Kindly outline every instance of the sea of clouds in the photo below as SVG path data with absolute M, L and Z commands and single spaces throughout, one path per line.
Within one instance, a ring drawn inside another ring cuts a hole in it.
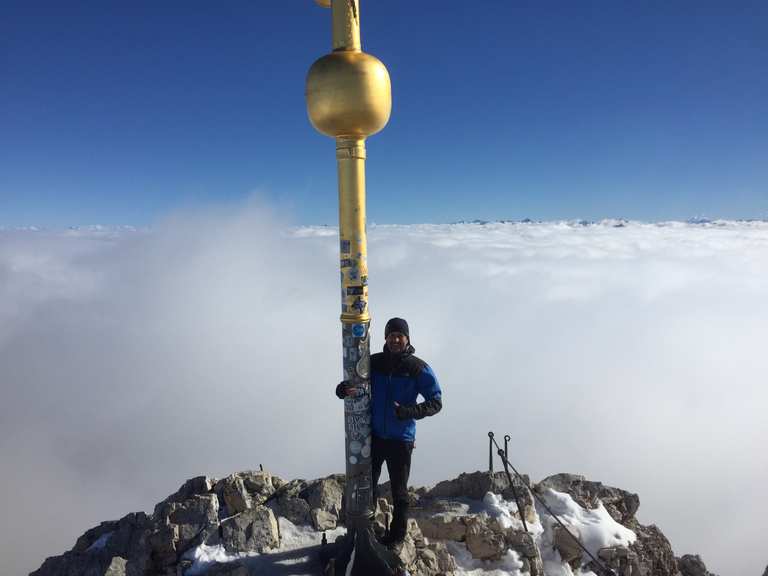
M 411 482 L 419 486 L 487 467 L 487 431 L 511 435 L 510 460 L 536 480 L 557 472 L 575 472 L 641 494 L 640 521 L 659 524 L 678 554 L 699 552 L 714 573 L 759 575 L 768 561 L 762 520 L 756 512 L 768 509 L 768 431 L 765 344 L 768 339 L 768 222 L 648 223 L 610 221 L 592 224 L 562 222 L 389 226 L 369 227 L 369 277 L 375 351 L 383 345 L 383 327 L 388 316 L 406 317 L 417 353 L 432 365 L 444 390 L 444 411 L 419 425 Z M 342 405 L 332 394 L 341 374 L 338 238 L 334 227 L 294 227 L 262 205 L 255 203 L 179 213 L 148 229 L 91 227 L 65 230 L 0 229 L 0 460 L 3 464 L 0 537 L 0 574 L 22 574 L 37 568 L 45 557 L 69 550 L 79 534 L 100 521 L 151 508 L 188 478 L 200 474 L 219 476 L 260 465 L 285 478 L 312 478 L 344 470 Z

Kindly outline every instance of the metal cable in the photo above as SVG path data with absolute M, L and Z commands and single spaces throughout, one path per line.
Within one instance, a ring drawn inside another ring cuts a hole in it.
M 505 469 L 513 494 L 520 516 L 522 523 L 524 531 L 528 533 L 528 529 L 523 508 L 520 503 L 518 495 L 513 482 L 506 465 L 504 462 L 505 459 L 502 459 Z M 494 438 L 493 432 L 489 432 L 488 435 L 494 445 L 498 446 Z M 492 464 L 491 466 L 491 474 L 493 471 Z
M 590 552 L 559 518 L 539 495 L 534 491 L 529 489 L 531 494 L 544 508 L 566 532 L 574 541 L 591 559 L 603 574 L 607 576 L 616 576 L 616 572 L 612 569 L 607 567 Z M 520 474 L 509 461 L 504 452 L 499 446 L 494 437 L 493 432 L 489 432 L 488 435 L 495 446 L 504 466 L 505 472 L 509 480 L 510 486 L 513 486 L 513 481 L 508 468 L 511 468 L 519 480 L 525 485 L 527 485 L 525 481 Z M 516 493 L 513 487 L 513 492 L 524 527 L 525 527 L 524 513 L 517 499 Z

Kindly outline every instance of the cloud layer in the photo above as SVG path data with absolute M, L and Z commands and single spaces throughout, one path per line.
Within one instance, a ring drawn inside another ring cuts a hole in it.
M 640 520 L 660 525 L 678 554 L 700 552 L 713 572 L 759 574 L 766 562 L 761 526 L 749 515 L 768 506 L 768 465 L 762 455 L 768 442 L 763 352 L 768 333 L 768 223 L 729 222 L 700 225 L 605 223 L 587 226 L 567 223 L 468 224 L 435 226 L 376 226 L 369 229 L 371 311 L 374 317 L 374 350 L 381 347 L 385 319 L 397 315 L 409 319 L 416 351 L 434 367 L 444 389 L 445 409 L 437 418 L 420 422 L 411 483 L 425 484 L 487 466 L 487 430 L 512 435 L 511 460 L 535 479 L 566 470 L 640 493 Z M 0 452 L 5 480 L 0 502 L 7 520 L 0 529 L 0 573 L 22 573 L 71 547 L 79 533 L 103 520 L 151 507 L 189 477 L 200 474 L 220 476 L 261 465 L 284 477 L 314 477 L 343 470 L 343 409 L 331 393 L 341 374 L 337 237 L 334 228 L 291 228 L 263 206 L 252 204 L 175 215 L 150 231 L 99 229 L 59 231 L 0 230 Z

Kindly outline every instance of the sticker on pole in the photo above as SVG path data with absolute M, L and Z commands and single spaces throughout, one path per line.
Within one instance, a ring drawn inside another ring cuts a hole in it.
M 358 338 L 362 338 L 365 334 L 366 328 L 364 324 L 354 324 L 352 327 L 352 333 L 354 337 Z

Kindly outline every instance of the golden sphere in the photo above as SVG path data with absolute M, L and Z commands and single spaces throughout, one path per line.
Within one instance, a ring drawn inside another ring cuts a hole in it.
M 333 137 L 355 137 L 364 138 L 381 130 L 389 120 L 391 109 L 391 88 L 389 75 L 383 63 L 373 56 L 362 52 L 348 51 L 337 51 L 318 59 L 309 70 L 306 85 L 306 98 L 309 117 L 314 127 L 323 134 Z

